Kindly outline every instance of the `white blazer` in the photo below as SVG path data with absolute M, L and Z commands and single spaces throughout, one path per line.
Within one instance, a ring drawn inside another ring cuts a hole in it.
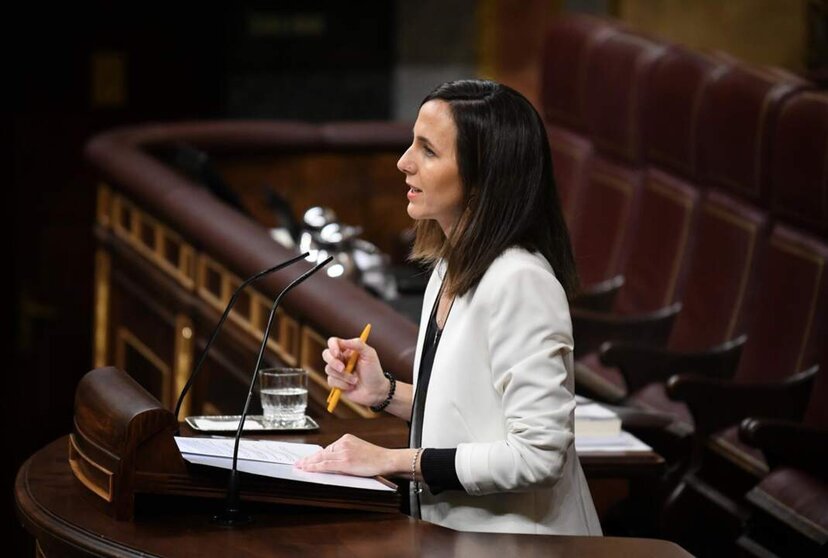
M 582 535 L 601 535 L 601 527 L 574 447 L 573 420 L 574 407 L 573 344 L 571 320 L 566 295 L 547 261 L 540 255 L 512 247 L 495 260 L 475 288 L 453 302 L 434 360 L 423 418 L 422 448 L 457 448 L 455 468 L 465 491 L 448 490 L 434 496 L 426 485 L 420 497 L 422 519 L 458 530 L 471 531 Z M 425 293 L 414 365 L 414 383 L 416 387 L 424 335 L 442 280 L 437 270 L 433 272 Z

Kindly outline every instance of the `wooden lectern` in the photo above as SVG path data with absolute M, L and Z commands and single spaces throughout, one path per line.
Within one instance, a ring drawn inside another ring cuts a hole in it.
M 173 438 L 179 426 L 174 415 L 124 371 L 111 367 L 93 369 L 82 378 L 76 390 L 73 433 L 69 436 L 69 462 L 75 477 L 89 490 L 103 500 L 109 514 L 118 520 L 132 520 L 134 513 L 136 494 L 162 494 L 214 498 L 225 498 L 228 470 L 189 465 L 182 457 Z M 399 512 L 399 493 L 330 486 L 245 475 L 242 475 L 241 499 L 246 500 L 377 511 Z

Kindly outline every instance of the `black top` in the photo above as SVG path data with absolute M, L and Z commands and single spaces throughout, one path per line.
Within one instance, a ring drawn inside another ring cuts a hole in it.
M 412 413 L 410 438 L 411 446 L 416 448 L 421 446 L 423 413 L 434 360 L 442 333 L 436 322 L 436 311 L 441 297 L 442 291 L 438 294 L 428 323 L 421 355 L 419 371 Z M 455 462 L 456 448 L 439 449 L 429 448 L 423 451 L 421 457 L 421 469 L 423 478 L 433 495 L 448 489 L 463 489 L 456 472 Z

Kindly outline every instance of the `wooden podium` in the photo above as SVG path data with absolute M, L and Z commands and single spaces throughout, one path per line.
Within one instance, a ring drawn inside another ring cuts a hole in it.
M 607 537 L 554 536 L 458 532 L 399 514 L 377 513 L 332 508 L 268 505 L 257 513 L 255 522 L 240 529 L 224 529 L 211 523 L 209 510 L 196 499 L 162 497 L 148 497 L 132 521 L 116 521 L 94 502 L 88 490 L 75 479 L 67 461 L 67 440 L 64 436 L 35 453 L 18 471 L 14 492 L 18 515 L 25 528 L 36 538 L 38 556 L 137 558 L 151 556 L 177 557 L 182 556 L 265 558 L 306 556 L 325 557 L 380 557 L 413 558 L 441 556 L 500 558 L 505 556 L 584 557 L 624 556 L 629 557 L 690 558 L 689 554 L 672 542 L 654 539 Z
M 69 436 L 69 464 L 74 475 L 84 486 L 102 500 L 107 513 L 118 520 L 131 520 L 134 515 L 136 496 L 142 494 L 172 495 L 213 498 L 225 498 L 228 474 L 227 470 L 189 465 L 182 457 L 174 440 L 179 425 L 174 415 L 126 373 L 114 367 L 93 369 L 82 378 L 76 390 L 73 432 Z M 399 493 L 372 491 L 242 475 L 241 500 L 295 504 L 306 506 L 342 508 L 370 511 L 398 512 L 400 501 Z

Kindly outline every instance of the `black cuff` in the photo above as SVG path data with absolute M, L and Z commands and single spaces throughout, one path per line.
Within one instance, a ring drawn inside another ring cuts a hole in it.
M 457 475 L 455 464 L 456 449 L 452 448 L 448 449 L 437 449 L 429 448 L 423 450 L 420 460 L 421 472 L 424 480 L 432 494 L 437 494 L 445 490 L 464 490 Z

